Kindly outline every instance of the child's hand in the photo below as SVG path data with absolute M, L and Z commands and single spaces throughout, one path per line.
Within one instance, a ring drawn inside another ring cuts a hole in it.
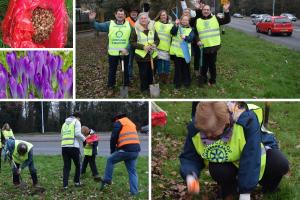
M 178 19 L 176 19 L 175 24 L 178 26 L 180 24 L 180 20 Z
M 197 44 L 198 46 L 202 46 L 203 44 L 200 40 Z
M 89 20 L 91 21 L 95 20 L 96 14 L 95 12 L 91 12 L 90 14 L 89 12 Z
M 181 37 L 184 41 L 186 37 L 185 35 L 181 35 Z

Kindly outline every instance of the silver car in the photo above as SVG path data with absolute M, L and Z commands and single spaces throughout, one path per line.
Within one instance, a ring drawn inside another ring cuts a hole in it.
M 288 18 L 290 21 L 295 22 L 297 21 L 297 17 L 296 17 L 293 15 L 289 13 L 283 13 L 279 16 L 284 16 Z
M 268 14 L 260 14 L 258 15 L 254 18 L 252 18 L 252 22 L 254 26 L 255 25 L 259 22 L 261 22 L 264 18 L 268 17 L 272 17 Z

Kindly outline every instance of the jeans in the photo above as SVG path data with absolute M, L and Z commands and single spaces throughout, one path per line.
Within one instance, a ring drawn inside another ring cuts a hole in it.
M 136 161 L 138 157 L 139 152 L 126 152 L 122 150 L 119 150 L 115 152 L 109 157 L 108 156 L 105 172 L 104 178 L 103 182 L 110 184 L 112 180 L 114 165 L 119 162 L 124 161 L 129 176 L 130 192 L 133 196 L 134 195 L 138 193 L 138 176 L 136 170 Z
M 86 171 L 87 166 L 89 163 L 92 173 L 92 174 L 94 177 L 99 175 L 98 171 L 97 170 L 96 163 L 95 158 L 96 160 L 96 155 L 89 156 L 85 155 L 87 156 L 84 156 L 84 160 L 82 166 L 81 172 L 83 175 Z
M 63 147 L 62 150 L 62 154 L 64 163 L 63 172 L 63 187 L 64 187 L 68 186 L 68 181 L 71 168 L 71 160 L 73 160 L 76 170 L 75 168 L 74 182 L 79 184 L 80 180 L 80 152 L 79 148 L 73 147 Z
M 108 83 L 108 87 L 114 87 L 116 83 L 116 76 L 117 68 L 119 64 L 120 61 L 121 63 L 121 59 L 120 56 L 110 56 L 109 54 L 109 68 Z M 124 77 L 124 85 L 127 86 L 129 85 L 129 77 L 128 68 L 129 56 L 124 56 L 124 71 L 125 75 L 122 74 L 122 80 Z
M 159 75 L 162 74 L 170 74 L 170 61 L 163 60 L 161 59 L 157 59 L 156 62 L 156 68 L 157 72 Z
M 31 161 L 28 166 L 30 174 L 32 179 L 33 185 L 36 185 L 38 183 L 37 172 L 34 165 L 34 161 L 32 159 L 32 163 Z M 15 162 L 16 166 L 13 165 L 12 169 L 13 177 L 13 183 L 16 185 L 20 184 L 20 174 L 18 174 L 18 169 L 20 169 L 21 164 L 17 163 L 16 164 Z M 31 154 L 33 153 L 32 150 L 28 153 Z

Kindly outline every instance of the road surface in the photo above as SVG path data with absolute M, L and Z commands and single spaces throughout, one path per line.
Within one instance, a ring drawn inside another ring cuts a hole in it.
M 283 45 L 291 49 L 295 50 L 300 51 L 300 23 L 299 19 L 295 24 L 294 22 L 294 31 L 291 37 L 278 35 L 274 36 L 268 36 L 267 34 L 259 33 L 256 32 L 256 27 L 252 23 L 250 18 L 237 19 L 232 17 L 231 19 L 231 23 L 227 25 L 226 26 L 240 30 L 251 35 L 253 35 L 274 43 Z
M 25 135 L 15 135 L 17 140 L 18 139 L 23 140 L 32 143 L 34 146 L 34 154 L 37 155 L 61 155 L 60 136 L 59 134 L 43 135 L 27 135 L 23 134 Z M 98 156 L 109 156 L 110 154 L 110 134 L 106 133 L 108 134 L 100 134 L 100 141 L 98 147 Z M 141 150 L 140 155 L 147 156 L 148 156 L 149 148 L 149 143 L 148 134 L 139 134 L 139 135 L 141 142 Z

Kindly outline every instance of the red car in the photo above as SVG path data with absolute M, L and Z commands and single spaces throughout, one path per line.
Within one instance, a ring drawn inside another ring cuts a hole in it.
M 293 25 L 290 20 L 286 17 L 282 16 L 269 16 L 271 17 L 266 17 L 261 21 L 256 24 L 256 30 L 259 34 L 259 32 L 264 32 L 269 34 L 267 35 L 272 35 L 276 33 L 280 33 L 280 34 L 284 33 L 288 35 L 289 36 L 291 36 L 293 31 Z

